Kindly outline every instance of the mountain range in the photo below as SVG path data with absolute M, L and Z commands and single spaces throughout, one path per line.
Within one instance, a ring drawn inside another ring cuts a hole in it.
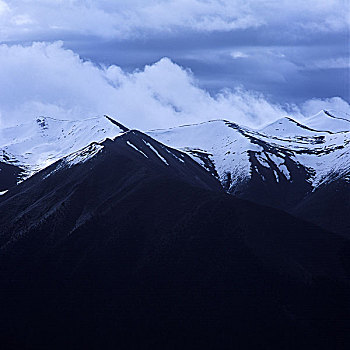
M 350 184 L 350 116 L 344 113 L 328 111 L 321 112 L 301 122 L 289 117 L 282 118 L 258 130 L 248 128 L 226 120 L 216 120 L 202 123 L 146 132 L 151 137 L 188 155 L 218 179 L 225 191 L 240 198 L 247 199 L 256 203 L 278 208 L 322 226 L 328 230 L 343 234 L 350 233 L 349 208 Z M 63 157 L 75 152 L 91 143 L 115 137 L 129 129 L 111 118 L 92 118 L 80 121 L 67 121 L 41 117 L 29 123 L 0 130 L 0 170 L 0 191 L 6 191 L 10 186 L 27 178 Z
M 350 173 L 349 150 L 350 122 L 347 115 L 324 111 L 302 123 L 287 117 L 259 130 L 249 129 L 224 119 L 169 129 L 144 132 L 129 129 L 110 117 L 96 118 L 80 121 L 65 121 L 41 117 L 29 123 L 1 130 L 0 197 L 0 306 L 2 313 L 0 324 L 0 340 L 4 348 L 20 349 L 75 348 L 147 348 L 330 349 L 346 349 L 349 344 L 350 304 L 349 179 Z

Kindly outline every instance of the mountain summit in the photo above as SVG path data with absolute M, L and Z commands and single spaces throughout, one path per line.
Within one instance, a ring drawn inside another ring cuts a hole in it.
M 219 181 L 225 191 L 237 197 L 281 209 L 322 226 L 328 230 L 348 235 L 350 231 L 350 223 L 348 215 L 350 198 L 350 116 L 332 111 L 322 111 L 300 122 L 290 117 L 282 118 L 259 130 L 251 129 L 226 120 L 217 120 L 167 129 L 146 132 L 152 138 L 161 142 L 188 155 Z M 66 156 L 72 155 L 90 144 L 114 138 L 130 130 L 128 128 L 109 116 L 78 121 L 71 121 L 42 117 L 28 123 L 1 130 L 0 155 L 0 190 L 3 195 L 11 187 Z M 333 203 L 330 209 L 328 202 Z

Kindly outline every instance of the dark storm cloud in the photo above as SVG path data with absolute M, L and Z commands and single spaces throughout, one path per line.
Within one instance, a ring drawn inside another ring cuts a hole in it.
M 116 64 L 130 71 L 142 67 L 146 64 L 155 62 L 164 57 L 169 57 L 182 66 L 191 68 L 201 85 L 211 91 L 216 92 L 224 87 L 231 88 L 242 85 L 249 89 L 258 90 L 278 101 L 288 102 L 297 102 L 314 97 L 340 96 L 344 99 L 349 99 L 349 70 L 348 33 L 312 33 L 297 36 L 289 32 L 284 35 L 277 35 L 278 28 L 262 30 L 254 29 L 241 30 L 231 33 L 224 32 L 206 33 L 180 33 L 125 41 L 117 40 L 103 40 L 96 38 L 82 42 L 78 40 L 65 42 L 65 46 L 77 51 L 81 56 L 103 64 Z

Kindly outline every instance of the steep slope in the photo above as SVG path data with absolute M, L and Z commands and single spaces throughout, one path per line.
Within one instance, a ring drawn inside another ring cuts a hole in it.
M 0 162 L 0 194 L 1 194 L 17 184 L 18 179 L 21 175 L 22 173 L 22 169 L 18 167 L 13 165 Z
M 308 118 L 306 122 L 308 126 L 314 129 L 318 130 L 322 130 L 335 133 L 338 132 L 345 132 L 349 131 L 350 127 L 350 116 L 349 114 L 331 110 L 323 110 L 317 114 Z
M 25 170 L 19 180 L 24 179 L 53 163 L 59 159 L 88 145 L 92 142 L 99 142 L 108 137 L 114 137 L 123 131 L 118 125 L 114 124 L 106 118 L 97 117 L 78 121 L 60 120 L 47 117 L 40 117 L 28 123 L 6 128 L 0 129 L 0 161 L 10 164 L 18 166 Z
M 338 232 L 350 238 L 350 219 L 349 215 L 350 211 L 350 185 L 348 180 L 339 178 L 323 184 L 314 191 L 309 194 L 294 208 L 290 211 L 296 216 L 315 223 L 331 231 Z
M 283 209 L 338 233 L 349 234 L 347 215 L 344 211 L 350 201 L 350 117 L 346 114 L 333 111 L 323 111 L 306 119 L 301 123 L 289 117 L 282 118 L 260 130 L 253 130 L 225 120 L 220 120 L 170 129 L 151 131 L 149 135 L 188 154 L 213 175 L 219 179 L 224 189 L 233 195 L 265 205 Z M 32 122 L 14 127 L 0 130 L 0 168 L 0 188 L 1 195 L 12 185 L 25 179 L 59 159 L 75 152 L 93 142 L 99 142 L 108 137 L 112 138 L 128 130 L 127 128 L 110 117 L 94 118 L 78 121 L 67 121 L 41 117 Z M 342 196 L 332 194 L 333 182 L 341 182 Z M 326 198 L 331 198 L 335 208 L 339 208 L 336 216 L 331 215 Z
M 0 338 L 3 348 L 120 348 L 230 348 L 293 349 L 297 348 L 340 349 L 347 345 L 349 310 L 348 294 L 350 266 L 348 241 L 279 211 L 237 199 L 224 193 L 218 181 L 188 156 L 168 147 L 137 131 L 128 131 L 112 140 L 95 143 L 59 161 L 25 181 L 0 198 L 0 279 L 1 285 L 0 306 L 2 311 Z
M 259 203 L 298 213 L 294 208 L 311 196 L 319 188 L 338 180 L 343 182 L 347 200 L 350 201 L 350 122 L 344 118 L 338 118 L 326 111 L 309 118 L 302 124 L 289 117 L 283 118 L 259 130 L 252 130 L 224 120 L 219 120 L 193 125 L 188 125 L 167 130 L 159 130 L 149 131 L 150 135 L 166 144 L 188 153 L 195 160 L 203 166 L 213 175 L 219 179 L 226 191 L 240 197 Z M 322 213 L 327 213 L 327 201 L 323 201 Z

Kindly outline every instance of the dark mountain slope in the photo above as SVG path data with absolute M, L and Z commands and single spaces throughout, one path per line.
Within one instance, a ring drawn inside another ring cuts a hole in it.
M 12 190 L 0 200 L 0 277 L 1 285 L 0 306 L 2 311 L 0 339 L 4 347 L 41 349 L 46 348 L 164 348 L 168 349 L 199 348 L 283 349 L 308 348 L 345 348 L 349 317 L 349 276 L 350 272 L 349 245 L 347 241 L 279 211 L 240 200 L 223 193 L 219 183 L 207 172 L 188 157 L 151 139 L 142 133 L 130 131 L 112 141 L 92 145 L 77 154 L 72 155 L 37 174 Z
M 303 200 L 306 195 L 312 191 L 312 186 L 308 181 L 310 176 L 305 168 L 291 159 L 286 153 L 284 156 L 284 163 L 293 179 L 291 182 L 269 157 L 269 154 L 277 156 L 278 152 L 270 148 L 269 153 L 267 151 L 261 152 L 249 151 L 249 160 L 251 164 L 251 177 L 245 181 L 231 188 L 228 192 L 235 196 L 244 199 L 260 204 L 269 206 L 283 210 L 288 211 Z M 263 154 L 266 159 L 264 166 L 258 160 Z
M 16 185 L 19 177 L 22 172 L 22 169 L 14 165 L 8 164 L 1 162 L 0 163 L 0 191 L 4 191 Z
M 306 220 L 316 223 L 330 231 L 340 233 L 350 238 L 350 183 L 346 178 L 334 180 L 333 182 L 324 184 L 311 193 L 297 206 L 292 211 L 293 214 Z
M 337 117 L 328 111 L 321 112 L 301 122 L 289 117 L 284 117 L 260 129 L 251 129 L 227 120 L 217 120 L 167 129 L 150 131 L 149 135 L 169 145 L 188 153 L 199 163 L 219 179 L 226 191 L 237 197 L 290 212 L 334 232 L 350 234 L 348 226 L 348 211 L 350 200 L 350 137 L 348 116 Z M 344 192 L 335 196 L 332 190 L 341 187 Z M 330 209 L 327 197 L 335 206 Z M 339 184 L 331 183 L 340 179 Z

